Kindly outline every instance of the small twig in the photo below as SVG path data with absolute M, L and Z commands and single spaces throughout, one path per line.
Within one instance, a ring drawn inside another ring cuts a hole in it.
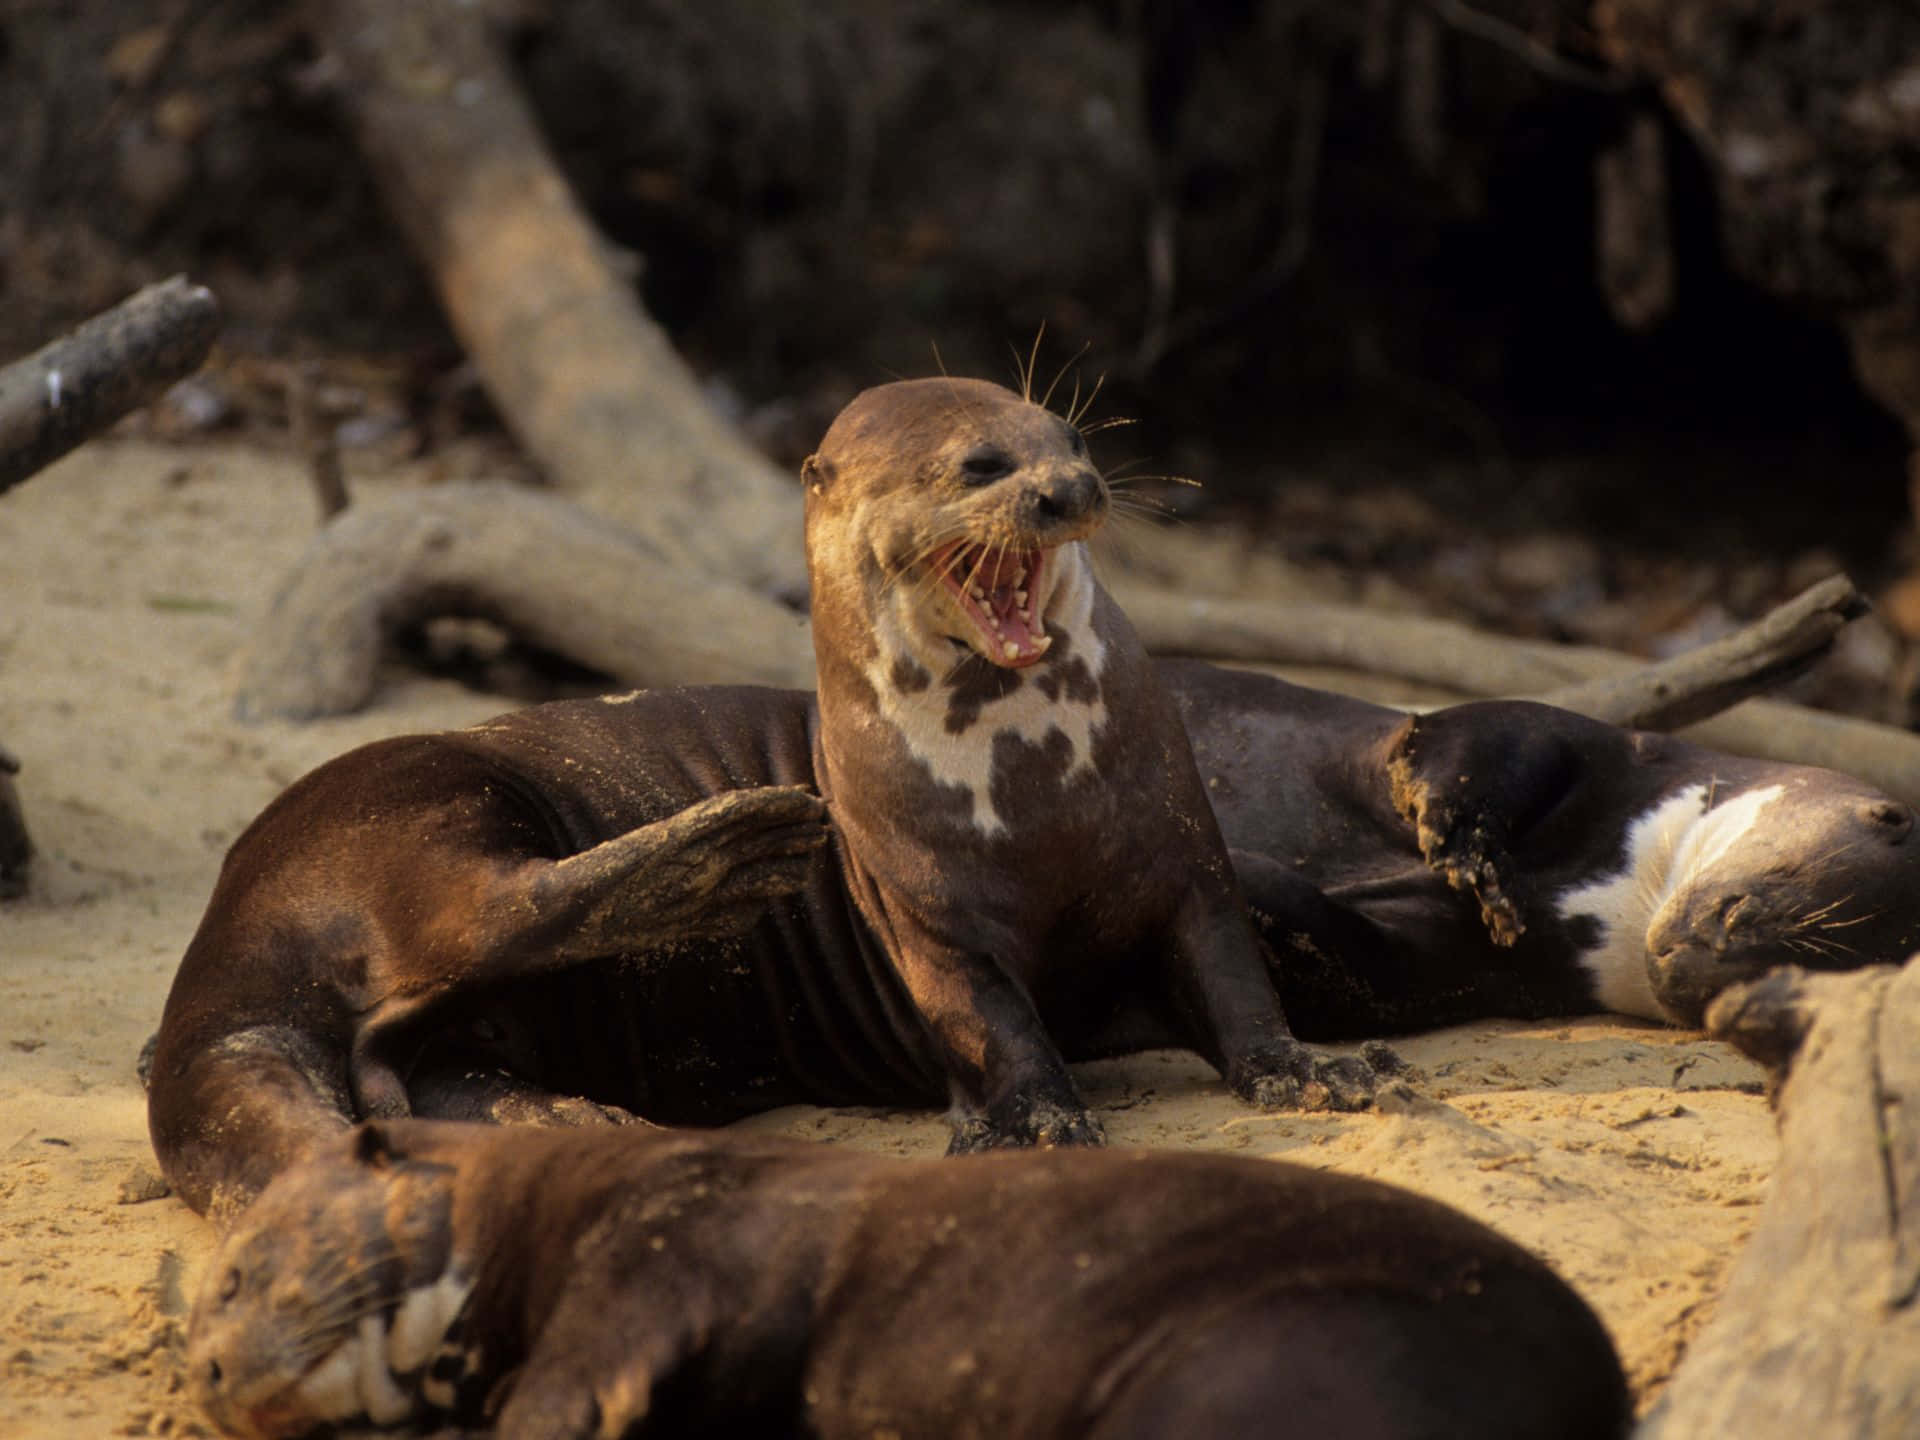
M 1205 307 L 1176 318 L 1172 315 L 1177 217 L 1174 205 L 1163 200 L 1155 205 L 1148 228 L 1149 319 L 1133 360 L 1133 373 L 1146 376 L 1172 352 L 1182 349 L 1246 315 L 1281 291 L 1296 275 L 1310 254 L 1324 143 L 1328 93 L 1326 64 L 1324 59 L 1301 68 L 1292 89 L 1293 107 L 1285 184 L 1286 212 L 1282 232 L 1269 256 L 1236 295 L 1221 305 Z
M 1729 1277 L 1713 1318 L 1694 1339 L 1664 1396 L 1636 1434 L 1646 1440 L 1736 1435 L 1746 1440 L 1795 1440 L 1806 1435 L 1907 1436 L 1920 1409 L 1920 1306 L 1913 1303 L 1920 1263 L 1920 1108 L 1912 1101 L 1920 1081 L 1920 960 L 1896 970 L 1876 965 L 1842 976 L 1785 967 L 1721 993 L 1706 1013 L 1707 1030 L 1768 1067 L 1775 1082 L 1780 1152 L 1764 1211 Z
M 1828 652 L 1834 637 L 1844 625 L 1868 612 L 1869 604 L 1846 576 L 1836 575 L 1817 583 L 1734 634 L 1661 662 L 1557 689 L 1538 697 L 1563 708 L 1637 728 L 1665 731 L 1693 724 L 1797 677 Z
M 25 893 L 27 872 L 34 850 L 26 828 L 17 793 L 11 778 L 19 770 L 19 763 L 11 753 L 0 747 L 0 899 L 16 898 Z
M 1439 171 L 1445 141 L 1444 122 L 1447 98 L 1443 33 L 1437 16 L 1418 9 L 1407 12 L 1403 21 L 1398 95 L 1401 142 L 1420 172 L 1431 176 Z
M 218 307 L 210 291 L 178 277 L 150 286 L 27 357 L 0 369 L 0 493 L 23 481 L 201 366 L 218 330 Z
M 1596 647 L 1559 645 L 1495 636 L 1453 622 L 1328 604 L 1271 605 L 1177 594 L 1154 587 L 1118 582 L 1112 587 L 1150 651 L 1264 665 L 1339 667 L 1438 687 L 1456 694 L 1522 696 L 1563 704 L 1579 697 L 1574 687 L 1647 669 L 1644 661 Z M 1920 737 L 1890 726 L 1756 697 L 1703 721 L 1709 678 L 1719 685 L 1711 703 L 1738 701 L 1743 685 L 1758 688 L 1767 681 L 1767 666 L 1755 660 L 1752 674 L 1739 684 L 1704 667 L 1689 683 L 1700 684 L 1687 739 L 1725 751 L 1845 771 L 1911 804 L 1920 804 Z M 1674 670 L 1655 669 L 1672 688 L 1664 705 L 1671 715 L 1686 716 Z M 1792 641 L 1813 650 L 1824 644 L 1816 621 Z M 1784 635 L 1776 676 L 1792 671 Z M 1819 601 L 1804 596 L 1789 604 L 1820 608 Z M 1652 709 L 1635 712 L 1645 718 L 1662 718 Z
M 317 373 L 311 364 L 289 363 L 282 372 L 282 382 L 294 444 L 306 458 L 322 524 L 347 508 L 351 499 L 345 483 L 336 434 L 319 410 Z
M 1633 87 L 1634 82 L 1628 77 L 1578 65 L 1516 25 L 1455 0 L 1419 0 L 1422 6 L 1451 28 L 1481 40 L 1512 55 L 1537 72 L 1559 82 L 1604 93 L 1617 93 Z

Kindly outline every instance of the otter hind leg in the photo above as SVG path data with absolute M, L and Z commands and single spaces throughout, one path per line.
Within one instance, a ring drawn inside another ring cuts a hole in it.
M 417 1066 L 406 1082 L 411 1112 L 417 1118 L 499 1124 L 533 1124 L 553 1126 L 627 1125 L 648 1123 L 623 1108 L 577 1096 L 556 1093 L 523 1078 L 490 1057 L 477 1055 L 465 1057 L 454 1056 Z
M 476 964 L 467 979 L 490 982 L 693 937 L 719 938 L 744 932 L 761 916 L 768 901 L 799 889 L 829 832 L 825 803 L 801 786 L 768 786 L 726 792 L 560 860 L 526 860 L 497 878 L 472 921 Z

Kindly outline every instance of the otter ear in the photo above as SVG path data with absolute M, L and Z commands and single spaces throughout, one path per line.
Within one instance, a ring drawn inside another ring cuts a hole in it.
M 401 1152 L 385 1126 L 375 1120 L 360 1124 L 354 1133 L 352 1144 L 352 1155 L 355 1162 L 375 1170 L 388 1168 L 401 1157 Z
M 803 464 L 801 474 L 803 484 L 808 491 L 815 493 L 823 493 L 834 477 L 834 466 L 817 453 L 808 457 Z

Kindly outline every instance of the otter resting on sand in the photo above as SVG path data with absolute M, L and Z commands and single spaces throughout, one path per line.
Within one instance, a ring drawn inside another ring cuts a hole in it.
M 1193 662 L 1152 665 L 1089 571 L 1083 543 L 1109 502 L 1072 426 L 995 385 L 939 379 L 879 387 L 852 402 L 804 470 L 821 693 L 716 686 L 539 705 L 463 731 L 385 740 L 336 759 L 289 787 L 235 843 L 169 995 L 151 1068 L 150 1129 L 165 1176 L 196 1210 L 230 1213 L 308 1147 L 366 1117 L 711 1124 L 787 1103 L 950 1105 L 955 1149 L 1098 1139 L 1066 1064 L 1152 1046 L 1190 1046 L 1216 1063 L 1235 1092 L 1260 1104 L 1364 1105 L 1373 1077 L 1362 1062 L 1316 1060 L 1292 1038 L 1354 1039 L 1501 1015 L 1537 1018 L 1603 1009 L 1693 1025 L 1718 989 L 1786 960 L 1837 968 L 1904 957 L 1920 939 L 1920 852 L 1908 807 L 1837 772 L 1738 758 L 1522 702 L 1480 702 L 1417 716 Z
M 881 386 L 854 399 L 803 470 L 819 699 L 757 689 L 689 689 L 542 706 L 455 734 L 390 739 L 342 756 L 291 786 L 235 844 L 170 993 L 151 1068 L 150 1127 L 165 1174 L 196 1209 L 231 1210 L 316 1139 L 367 1116 L 713 1121 L 789 1102 L 949 1104 L 955 1151 L 1015 1144 L 1098 1143 L 1102 1132 L 1076 1093 L 1066 1062 L 1167 1044 L 1195 1048 L 1258 1105 L 1365 1105 L 1374 1077 L 1361 1059 L 1318 1060 L 1293 1038 L 1174 705 L 1123 616 L 1093 579 L 1083 541 L 1108 512 L 1107 492 L 1077 430 L 1055 415 L 987 382 L 939 379 Z
M 1223 1156 L 1067 1149 L 916 1161 L 731 1133 L 478 1126 L 402 1120 L 338 1136 L 277 1178 L 225 1239 L 208 1268 L 186 1344 L 189 1389 L 225 1432 L 271 1440 L 349 1422 L 452 1421 L 510 1440 L 650 1434 L 766 1435 L 1217 1440 L 1275 1432 L 1349 1437 L 1616 1440 L 1631 1416 L 1626 1386 L 1606 1331 L 1575 1293 L 1521 1247 L 1436 1202 L 1375 1182 L 1275 1162 Z

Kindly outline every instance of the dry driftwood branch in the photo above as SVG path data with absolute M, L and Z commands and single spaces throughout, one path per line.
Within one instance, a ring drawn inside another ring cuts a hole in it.
M 1336 667 L 1390 675 L 1466 694 L 1528 696 L 1617 722 L 1633 720 L 1654 729 L 1664 703 L 1642 707 L 1629 690 L 1612 695 L 1583 689 L 1591 682 L 1649 672 L 1648 688 L 1670 688 L 1672 698 L 1708 694 L 1725 679 L 1719 702 L 1732 703 L 1742 686 L 1763 687 L 1775 662 L 1790 674 L 1792 646 L 1823 647 L 1851 605 L 1847 591 L 1807 592 L 1787 605 L 1807 608 L 1768 639 L 1772 616 L 1723 643 L 1720 662 L 1708 662 L 1687 680 L 1688 657 L 1655 666 L 1597 647 L 1564 646 L 1492 636 L 1452 622 L 1332 605 L 1282 606 L 1190 596 L 1118 583 L 1113 588 L 1151 651 L 1231 661 Z M 1838 769 L 1861 777 L 1910 803 L 1920 805 L 1920 738 L 1893 727 L 1756 698 L 1687 728 L 1687 739 L 1732 752 Z M 1714 664 L 1737 666 L 1722 678 Z
M 729 682 L 811 686 L 812 658 L 802 619 L 769 599 L 670 564 L 645 537 L 630 536 L 558 496 L 501 483 L 444 486 L 352 507 L 319 533 L 263 619 L 243 660 L 235 712 L 243 719 L 304 719 L 356 709 L 370 698 L 383 645 L 396 630 L 432 616 L 454 614 L 493 619 L 518 636 L 634 685 Z
M 1690 723 L 1797 674 L 1826 651 L 1841 625 L 1865 612 L 1866 602 L 1849 580 L 1837 575 L 1815 585 L 1732 637 L 1655 666 L 1609 650 L 1511 639 L 1449 621 L 1329 604 L 1278 605 L 1194 596 L 1118 582 L 1113 587 L 1150 650 L 1232 661 L 1332 666 L 1390 675 L 1474 695 L 1531 695 L 1604 719 L 1655 729 Z
M 1708 1029 L 1786 1076 L 1776 1095 L 1782 1151 L 1760 1222 L 1734 1270 L 1713 1319 L 1695 1340 L 1662 1401 L 1642 1428 L 1639 1440 L 1738 1435 L 1743 1440 L 1804 1440 L 1808 1436 L 1909 1437 L 1920 1418 L 1920 960 L 1901 968 L 1880 967 L 1844 975 L 1813 975 L 1792 967 L 1726 992 L 1708 1009 Z
M 11 776 L 19 771 L 18 761 L 4 747 L 0 747 L 0 900 L 16 898 L 25 892 L 27 872 L 34 852 L 29 838 Z
M 1612 652 L 1496 637 L 1453 622 L 1332 604 L 1281 605 L 1189 595 L 1115 580 L 1111 587 L 1150 651 L 1227 661 L 1331 666 L 1391 675 L 1473 694 L 1535 694 L 1636 664 Z
M 309 0 L 307 20 L 319 43 L 339 64 L 342 100 L 387 201 L 431 275 L 453 326 L 515 434 L 561 488 L 695 570 L 795 598 L 804 591 L 799 490 L 711 409 L 690 373 L 645 311 L 557 169 L 522 96 L 490 40 L 482 7 L 449 0 Z
M 1584 714 L 1640 729 L 1669 730 L 1694 724 L 1801 675 L 1830 650 L 1834 638 L 1845 624 L 1869 612 L 1868 602 L 1847 577 L 1837 574 L 1819 582 L 1732 635 L 1655 664 L 1623 667 L 1616 673 L 1543 693 L 1536 698 Z
M 21 482 L 198 368 L 207 356 L 218 330 L 218 307 L 211 292 L 178 276 L 147 287 L 29 356 L 0 369 L 0 493 Z

